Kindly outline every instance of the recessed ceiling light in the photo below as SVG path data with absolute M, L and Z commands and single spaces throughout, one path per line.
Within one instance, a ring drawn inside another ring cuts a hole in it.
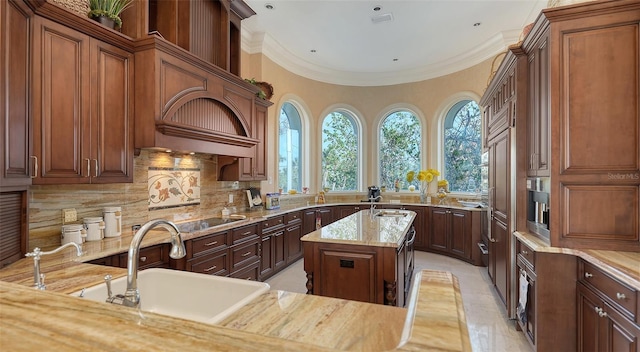
M 475 27 L 477 27 L 481 25 L 481 23 L 479 22 L 477 22 L 472 25 Z
M 375 6 L 373 9 L 373 11 L 377 11 L 376 12 L 381 10 L 383 8 L 380 6 Z
M 265 8 L 269 10 L 273 10 L 274 8 L 273 4 L 267 3 L 266 5 L 265 3 Z
M 316 49 L 311 49 L 310 52 L 312 53 L 316 53 L 317 52 Z
M 394 58 L 393 61 L 395 62 L 400 60 L 398 58 Z

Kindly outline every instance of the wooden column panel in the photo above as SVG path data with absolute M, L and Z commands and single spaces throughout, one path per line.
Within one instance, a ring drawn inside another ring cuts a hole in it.
M 355 300 L 365 302 L 376 302 L 376 284 L 378 283 L 376 279 L 376 263 L 378 259 L 375 252 L 365 253 L 357 253 L 346 251 L 328 250 L 320 248 L 319 256 L 320 266 L 324 272 L 321 276 L 323 280 L 317 293 L 324 296 Z

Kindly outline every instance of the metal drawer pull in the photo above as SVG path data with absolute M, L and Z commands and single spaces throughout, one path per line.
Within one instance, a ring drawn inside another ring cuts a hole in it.
M 98 161 L 97 159 L 93 159 L 94 161 L 95 170 L 94 171 L 94 177 L 98 177 Z
M 251 251 L 247 252 L 243 254 L 242 253 L 242 257 L 245 257 L 251 254 Z
M 208 272 L 217 268 L 217 266 L 215 265 L 211 267 L 204 270 L 204 272 Z
M 142 262 L 146 262 L 147 258 L 146 256 L 141 256 L 139 260 Z
M 530 253 L 528 251 L 524 250 L 523 250 L 520 252 L 524 255 L 528 255 Z
M 621 300 L 625 300 L 626 299 L 626 295 L 621 293 L 616 293 L 616 295 L 617 299 Z
M 594 309 L 596 311 L 600 318 L 601 317 L 607 317 L 607 313 L 601 308 L 596 306 Z
M 593 277 L 593 274 L 589 273 L 590 272 L 585 272 L 584 276 L 586 277 L 584 278 L 588 278 Z
M 90 159 L 87 158 L 85 159 L 87 163 L 87 173 L 85 177 L 89 177 L 91 176 L 90 173 Z
M 246 236 L 252 233 L 250 232 L 252 231 L 248 231 L 244 233 L 243 232 L 242 236 Z
M 37 156 L 30 156 L 30 158 L 34 159 L 34 173 L 29 177 L 33 178 L 36 178 L 38 174 L 38 160 Z
M 206 243 L 205 246 L 212 246 L 217 244 L 219 242 L 217 241 L 212 241 L 214 242 Z

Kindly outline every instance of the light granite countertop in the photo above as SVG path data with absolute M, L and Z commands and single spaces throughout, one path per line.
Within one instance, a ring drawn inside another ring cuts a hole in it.
M 376 210 L 372 213 L 368 208 L 355 213 L 310 233 L 300 238 L 304 242 L 343 243 L 343 244 L 373 246 L 378 247 L 397 247 L 401 245 L 416 215 L 414 211 L 400 210 Z M 381 212 L 388 215 L 385 216 L 377 216 Z
M 105 274 L 111 274 L 115 277 L 126 275 L 126 269 L 106 267 L 70 261 L 66 254 L 48 261 L 43 259 L 43 270 L 48 276 L 47 291 L 39 291 L 27 286 L 32 284 L 31 259 L 25 258 L 0 271 L 0 344 L 3 349 L 30 351 L 40 349 L 61 351 L 114 350 L 140 350 L 149 349 L 161 351 L 190 350 L 219 350 L 250 351 L 261 350 L 294 351 L 357 350 L 363 351 L 382 350 L 430 350 L 471 351 L 464 311 L 457 279 L 449 273 L 423 270 L 416 277 L 408 308 L 401 308 L 279 291 L 271 291 L 262 295 L 218 325 L 204 324 L 151 313 L 143 313 L 130 308 L 85 300 L 67 294 L 101 282 Z

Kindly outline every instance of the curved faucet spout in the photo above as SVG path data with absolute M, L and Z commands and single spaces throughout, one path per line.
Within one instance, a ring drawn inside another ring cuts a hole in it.
M 140 246 L 142 240 L 149 231 L 157 226 L 165 228 L 171 235 L 171 246 L 170 257 L 174 259 L 180 259 L 186 255 L 186 250 L 179 230 L 173 222 L 162 219 L 155 219 L 146 223 L 137 231 L 132 240 L 128 251 L 127 272 L 127 289 L 124 296 L 123 304 L 127 306 L 138 307 L 140 302 L 140 296 L 137 287 L 137 275 L 139 258 Z

